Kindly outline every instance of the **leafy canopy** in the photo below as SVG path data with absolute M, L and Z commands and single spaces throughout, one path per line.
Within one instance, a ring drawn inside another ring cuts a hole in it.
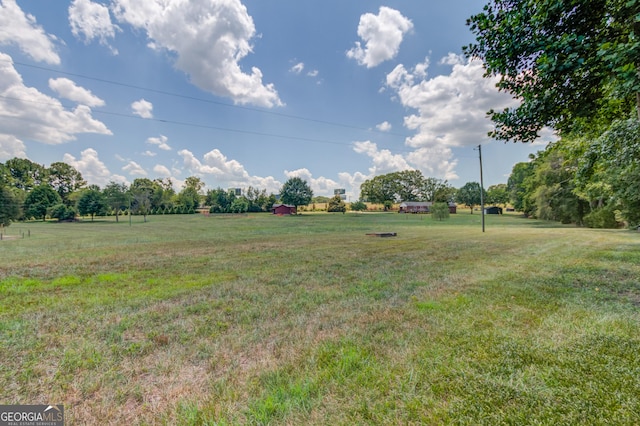
M 286 181 L 280 191 L 281 201 L 286 204 L 297 206 L 309 204 L 313 196 L 313 193 L 306 181 L 298 177 L 293 177 Z
M 487 76 L 499 76 L 498 88 L 511 94 L 522 103 L 518 107 L 488 112 L 495 123 L 495 130 L 489 135 L 498 139 L 528 142 L 535 140 L 543 127 L 550 126 L 562 134 L 573 131 L 576 126 L 595 117 L 611 122 L 632 112 L 634 104 L 640 101 L 640 77 L 637 72 L 640 59 L 640 0 L 603 0 L 581 1 L 551 0 L 492 0 L 484 7 L 483 12 L 469 18 L 467 22 L 477 41 L 465 47 L 466 56 L 483 59 Z M 617 106 L 613 109 L 611 99 L 619 100 Z

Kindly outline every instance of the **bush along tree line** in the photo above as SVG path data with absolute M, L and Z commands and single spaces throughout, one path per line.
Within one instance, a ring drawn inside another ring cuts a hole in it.
M 482 12 L 469 18 L 467 23 L 477 40 L 463 49 L 468 57 L 483 60 L 486 76 L 498 79 L 497 87 L 520 101 L 517 106 L 499 111 L 488 111 L 495 125 L 490 135 L 499 140 L 528 143 L 536 140 L 544 128 L 552 128 L 560 138 L 532 157 L 530 162 L 516 164 L 507 183 L 509 195 L 515 208 L 532 217 L 586 225 L 592 227 L 640 226 L 640 0 L 599 0 L 591 2 L 492 0 L 484 8 Z

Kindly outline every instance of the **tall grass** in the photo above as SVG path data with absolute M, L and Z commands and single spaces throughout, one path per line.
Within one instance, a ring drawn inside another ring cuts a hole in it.
M 148 223 L 141 222 L 47 223 L 14 224 L 8 231 L 20 236 L 26 228 L 31 236 L 0 241 L 0 403 L 64 403 L 68 424 L 636 424 L 640 424 L 640 282 L 640 234 L 627 231 L 588 230 L 507 216 L 487 216 L 487 232 L 481 232 L 479 215 L 459 214 L 442 223 L 424 215 L 322 213 L 283 218 L 266 214 L 227 216 L 153 216 Z M 397 232 L 397 237 L 377 238 L 366 233 Z

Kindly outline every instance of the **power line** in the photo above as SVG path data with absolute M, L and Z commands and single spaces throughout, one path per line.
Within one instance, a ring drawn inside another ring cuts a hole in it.
M 92 109 L 92 113 L 121 117 L 132 119 L 143 120 L 189 127 L 251 135 L 284 139 L 337 145 L 349 147 L 354 144 L 350 142 L 346 142 L 332 141 L 324 139 L 319 139 L 286 135 L 222 127 L 197 123 L 192 123 L 160 118 L 146 118 L 135 115 L 102 110 L 96 109 Z M 0 98 L 15 101 L 45 105 L 56 106 L 60 106 L 70 109 L 73 107 L 68 105 L 19 98 L 0 95 Z M 13 119 L 25 121 L 32 121 L 24 117 L 19 117 L 0 113 L 0 116 Z M 414 151 L 403 149 L 394 149 L 398 152 L 412 152 Z
M 218 101 L 156 89 L 149 88 L 131 84 L 74 73 L 57 70 L 50 68 L 16 61 L 2 60 L 13 64 L 60 74 L 99 82 L 153 93 L 200 102 L 231 108 L 239 109 L 286 118 L 345 128 L 401 137 L 407 137 L 410 135 L 392 132 L 386 132 L 375 129 L 356 126 L 348 124 L 316 119 L 271 111 L 262 109 L 226 103 Z

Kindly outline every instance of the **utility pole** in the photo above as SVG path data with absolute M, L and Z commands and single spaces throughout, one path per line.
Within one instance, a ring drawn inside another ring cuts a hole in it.
M 483 174 L 481 147 L 481 145 L 478 145 L 479 156 L 480 166 L 480 182 L 481 190 L 480 194 L 481 200 L 481 209 L 482 227 L 482 231 L 484 234 L 485 230 L 485 218 L 484 197 Z

